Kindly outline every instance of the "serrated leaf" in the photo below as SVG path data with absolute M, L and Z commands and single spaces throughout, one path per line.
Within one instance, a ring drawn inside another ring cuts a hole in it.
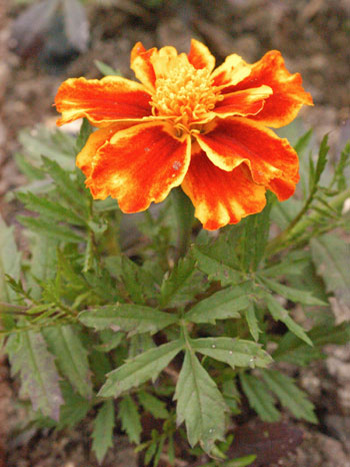
M 239 282 L 241 279 L 241 275 L 239 266 L 233 247 L 226 240 L 225 236 L 220 236 L 217 240 L 207 245 L 198 245 L 193 248 L 193 253 L 198 262 L 198 268 L 208 275 L 210 280 L 219 280 L 223 286 Z
M 252 341 L 240 339 L 234 339 L 226 337 L 215 337 L 217 338 L 208 337 L 191 340 L 191 345 L 194 351 L 199 352 L 210 357 L 229 364 L 234 370 L 236 366 L 241 367 L 265 367 L 272 362 L 272 358 L 261 348 L 261 346 Z
M 79 133 L 76 140 L 76 152 L 79 153 L 83 148 L 86 144 L 89 137 L 92 134 L 93 130 L 87 118 L 83 118 L 83 121 L 81 125 Z
M 112 400 L 107 400 L 103 404 L 99 410 L 97 415 L 94 421 L 94 426 L 92 434 L 93 441 L 92 444 L 92 450 L 95 454 L 99 464 L 101 464 L 109 448 L 113 447 L 113 431 L 115 423 L 114 405 Z
M 311 423 L 317 423 L 317 418 L 314 412 L 314 405 L 307 399 L 307 395 L 296 386 L 293 379 L 275 370 L 261 370 L 264 379 L 269 388 L 278 398 L 283 406 L 289 410 L 294 416 L 300 419 L 303 419 Z
M 245 312 L 245 316 L 249 329 L 250 333 L 256 342 L 257 341 L 259 340 L 259 334 L 261 331 L 259 328 L 259 323 L 256 314 L 255 306 L 254 303 L 250 303 L 246 311 Z
M 42 157 L 43 165 L 44 168 L 54 181 L 56 186 L 58 190 L 65 200 L 81 214 L 85 217 L 88 213 L 87 208 L 87 197 L 79 190 L 77 182 L 72 180 L 69 173 L 60 166 L 56 161 L 48 159 L 47 157 Z
M 175 266 L 169 277 L 165 277 L 161 286 L 160 307 L 173 306 L 180 306 L 188 302 L 198 293 L 203 289 L 201 278 L 198 278 L 198 273 L 195 269 L 195 260 L 191 257 L 183 258 L 181 258 Z
M 59 420 L 60 406 L 64 403 L 59 385 L 59 376 L 54 361 L 54 357 L 48 350 L 42 334 L 31 331 L 22 330 L 20 333 L 11 335 L 7 343 L 6 350 L 8 352 L 11 365 L 11 370 L 13 375 L 19 373 L 21 380 L 21 395 L 25 397 L 29 397 L 35 411 L 41 410 L 43 414 L 48 416 L 57 421 Z
M 41 163 L 41 156 L 45 156 L 51 160 L 56 161 L 63 170 L 73 170 L 75 165 L 74 158 L 75 151 L 74 150 L 75 138 L 66 132 L 58 130 L 53 131 L 48 129 L 44 126 L 38 126 L 34 129 L 21 131 L 19 135 L 19 140 L 22 145 L 29 160 L 31 162 L 36 166 Z
M 185 421 L 188 440 L 192 447 L 199 442 L 204 450 L 209 453 L 216 440 L 223 440 L 225 432 L 225 414 L 226 406 L 222 395 L 218 389 L 216 384 L 199 362 L 195 355 L 192 351 L 187 351 L 177 384 L 174 398 L 177 400 L 177 423 L 180 424 Z
M 42 180 L 46 177 L 42 170 L 36 167 L 29 162 L 28 163 L 27 157 L 23 154 L 17 151 L 14 155 L 15 160 L 16 164 L 19 169 L 28 179 L 32 181 L 37 180 Z
M 316 164 L 314 176 L 312 181 L 312 185 L 314 186 L 318 185 L 319 181 L 327 163 L 327 155 L 329 150 L 328 141 L 328 134 L 327 136 L 326 134 L 322 140 L 319 150 L 317 162 Z M 313 188 L 312 186 L 311 189 Z
M 22 216 L 18 216 L 17 218 L 20 223 L 31 230 L 40 234 L 45 235 L 52 239 L 54 239 L 58 241 L 62 241 L 74 243 L 79 243 L 85 240 L 84 238 L 68 227 L 63 225 L 53 223 L 49 221 L 46 221 L 42 218 L 37 218 Z
M 89 34 L 89 26 L 85 8 L 78 0 L 63 0 L 63 15 L 65 32 L 69 41 L 74 47 L 74 48 L 80 52 L 86 52 L 88 48 Z
M 122 428 L 127 434 L 130 441 L 134 443 L 139 444 L 142 431 L 141 418 L 136 404 L 132 398 L 128 394 L 121 399 L 119 404 L 118 417 L 122 424 Z
M 78 423 L 85 418 L 91 406 L 89 401 L 88 401 L 80 395 L 75 392 L 70 384 L 61 382 L 61 387 L 64 403 L 60 408 L 60 416 L 58 426 L 59 430 L 66 427 L 72 428 Z
M 276 408 L 274 404 L 274 398 L 270 395 L 266 386 L 263 382 L 254 376 L 241 373 L 240 376 L 240 380 L 243 390 L 249 401 L 250 406 L 256 411 L 259 416 L 263 421 L 272 422 L 277 422 L 280 418 L 280 414 Z
M 56 251 L 57 241 L 50 239 L 45 235 L 34 234 L 32 252 L 30 274 L 27 280 L 28 288 L 31 289 L 31 296 L 38 301 L 41 295 L 41 288 L 39 285 L 37 280 L 44 282 L 48 280 L 52 280 L 55 276 L 57 268 L 56 269 L 57 262 Z
M 168 313 L 162 312 L 146 306 L 127 304 L 119 304 L 86 310 L 80 313 L 78 317 L 80 321 L 86 326 L 95 328 L 96 330 L 100 330 L 110 328 L 115 330 L 118 329 L 128 332 L 132 335 L 138 333 L 142 333 L 149 332 L 153 334 L 158 331 L 174 323 L 178 320 L 178 316 Z
M 117 397 L 123 392 L 128 390 L 133 387 L 137 387 L 149 379 L 155 381 L 159 374 L 183 348 L 183 341 L 177 340 L 149 350 L 128 361 L 123 365 L 108 374 L 106 382 L 99 392 L 98 396 L 103 397 Z
M 280 283 L 273 280 L 269 279 L 262 275 L 259 277 L 264 284 L 270 289 L 276 293 L 294 302 L 299 303 L 306 305 L 316 305 L 323 306 L 327 304 L 315 297 L 313 297 L 311 292 L 307 291 L 300 290 L 295 288 L 280 284 Z
M 187 321 L 197 323 L 206 323 L 215 324 L 217 319 L 239 318 L 240 314 L 239 311 L 243 310 L 249 306 L 249 298 L 245 290 L 237 286 L 234 286 L 217 292 L 207 298 L 202 300 L 193 307 L 185 314 L 184 319 Z
M 320 237 L 311 239 L 310 243 L 312 258 L 318 274 L 323 278 L 327 292 L 332 292 L 338 300 L 348 306 L 350 306 L 350 275 L 349 271 L 350 257 L 350 245 L 340 238 L 334 235 L 328 234 Z
M 0 214 L 0 301 L 11 302 L 16 299 L 16 294 L 8 285 L 5 279 L 6 274 L 11 276 L 15 280 L 19 280 L 20 268 L 20 260 L 21 256 L 17 249 L 17 248 L 14 236 L 13 227 L 7 227 Z
M 273 358 L 277 361 L 284 361 L 301 366 L 307 366 L 311 361 L 325 358 L 325 356 L 322 352 L 322 349 L 325 345 L 330 344 L 344 345 L 350 341 L 350 324 L 345 322 L 337 326 L 325 325 L 317 326 L 308 333 L 314 345 L 313 349 L 311 348 L 297 338 L 293 333 L 286 333 L 280 341 L 277 349 L 273 354 Z
M 68 379 L 72 385 L 79 393 L 82 396 L 89 399 L 92 395 L 92 388 L 89 365 L 87 356 L 87 352 L 82 343 L 79 336 L 71 325 L 46 328 L 43 332 L 50 349 L 57 359 L 57 363 L 62 372 Z
M 141 391 L 138 395 L 139 402 L 147 412 L 151 413 L 154 418 L 161 419 L 166 419 L 170 416 L 166 408 L 166 403 L 160 400 L 156 397 L 145 391 Z
M 49 201 L 47 198 L 39 197 L 30 192 L 26 193 L 22 192 L 17 193 L 17 197 L 26 207 L 28 209 L 38 213 L 42 215 L 47 219 L 52 219 L 52 220 L 69 222 L 75 225 L 81 226 L 85 225 L 85 221 L 71 210 L 63 206 L 57 202 Z
M 267 306 L 274 320 L 283 322 L 291 332 L 292 332 L 298 337 L 310 346 L 314 346 L 312 342 L 302 327 L 295 322 L 289 315 L 288 311 L 284 309 L 282 305 L 270 294 L 266 294 L 265 298 Z
M 244 227 L 241 244 L 242 246 L 241 260 L 244 271 L 256 271 L 264 255 L 265 249 L 267 243 L 270 226 L 270 213 L 273 203 L 272 194 L 267 194 L 267 204 L 261 213 L 250 216 L 244 221 Z

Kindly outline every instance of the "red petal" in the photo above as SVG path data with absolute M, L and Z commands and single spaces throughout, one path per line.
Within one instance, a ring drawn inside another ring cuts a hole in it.
M 278 128 L 291 122 L 296 116 L 302 105 L 312 105 L 313 101 L 311 95 L 304 90 L 302 86 L 302 79 L 299 73 L 293 74 L 289 73 L 284 64 L 284 60 L 279 51 L 270 51 L 263 56 L 262 59 L 251 66 L 251 73 L 242 81 L 235 86 L 225 89 L 224 92 L 229 92 L 247 89 L 261 85 L 267 85 L 273 90 L 273 94 L 266 102 L 262 111 L 251 118 L 268 126 Z
M 281 139 L 271 130 L 263 127 L 260 123 L 238 117 L 219 121 L 214 129 L 205 134 L 200 134 L 196 136 L 198 142 L 209 158 L 216 166 L 223 170 L 230 171 L 244 162 L 249 168 L 254 182 L 264 185 L 274 191 L 280 200 L 286 199 L 294 192 L 295 186 L 299 179 L 298 172 L 298 158 L 295 150 L 291 147 L 286 139 Z M 286 184 L 290 187 L 287 191 Z M 275 179 L 280 181 L 271 182 Z
M 150 61 L 150 57 L 158 50 L 154 48 L 146 50 L 142 43 L 136 43 L 131 52 L 131 69 L 134 71 L 137 78 L 145 87 L 151 91 L 153 91 L 155 87 L 155 81 L 156 79 L 154 71 L 153 66 Z
M 118 132 L 104 145 L 100 148 L 94 160 L 94 168 L 86 182 L 91 191 L 94 198 L 103 199 L 110 195 L 118 200 L 121 210 L 126 213 L 137 212 L 147 209 L 152 201 L 157 203 L 163 201 L 173 187 L 180 185 L 188 169 L 190 158 L 190 139 L 189 135 L 183 142 L 171 136 L 171 127 L 164 123 L 145 123 Z
M 242 218 L 261 211 L 264 207 L 266 203 L 265 196 L 265 188 L 254 183 L 251 178 L 248 170 L 244 166 L 240 166 L 230 172 L 223 171 L 211 163 L 203 151 L 192 156 L 191 163 L 186 176 L 182 184 L 183 190 L 190 198 L 195 207 L 195 215 L 201 222 L 206 230 L 215 230 L 228 224 L 238 223 Z
M 62 125 L 82 117 L 86 117 L 93 125 L 102 127 L 109 125 L 115 121 L 123 119 L 138 119 L 151 115 L 150 96 L 141 84 L 116 76 L 107 76 L 100 80 L 87 80 L 84 78 L 72 78 L 65 81 L 60 87 L 57 93 L 55 101 L 57 110 L 62 113 L 62 117 L 58 120 L 57 124 Z
M 215 65 L 215 59 L 206 46 L 200 42 L 192 38 L 191 42 L 191 46 L 190 51 L 188 55 L 188 61 L 197 69 L 207 68 L 211 72 Z
M 267 86 L 261 86 L 257 88 L 253 88 L 228 94 L 223 94 L 224 98 L 222 101 L 217 101 L 214 111 L 220 118 L 237 115 L 241 116 L 254 115 L 261 111 L 264 105 L 265 100 L 272 94 L 272 90 Z

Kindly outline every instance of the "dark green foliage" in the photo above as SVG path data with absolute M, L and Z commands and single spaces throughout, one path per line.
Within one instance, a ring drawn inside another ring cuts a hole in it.
M 85 119 L 77 139 L 58 131 L 51 133 L 39 127 L 36 136 L 25 131 L 20 137 L 26 149 L 17 155 L 18 165 L 31 182 L 15 194 L 30 213 L 19 218 L 29 247 L 23 259 L 18 251 L 13 230 L 0 219 L 0 339 L 9 357 L 13 374 L 20 377 L 22 396 L 30 399 L 40 426 L 73 427 L 87 417 L 93 417 L 92 448 L 100 463 L 113 443 L 115 421 L 144 455 L 144 463 L 156 466 L 165 452 L 174 464 L 176 432 L 186 435 L 194 455 L 203 452 L 224 458 L 223 448 L 228 418 L 238 413 L 246 400 L 264 421 L 277 421 L 281 418 L 280 410 L 287 410 L 295 417 L 316 423 L 313 406 L 291 378 L 280 372 L 279 362 L 302 366 L 324 357 L 322 349 L 325 344 L 344 344 L 350 340 L 350 326 L 348 322 L 335 325 L 331 304 L 349 305 L 349 247 L 340 230 L 330 233 L 335 227 L 350 228 L 348 214 L 342 212 L 345 199 L 350 197 L 348 182 L 349 144 L 332 172 L 327 161 L 327 139 L 323 139 L 317 161 L 305 160 L 311 141 L 311 132 L 304 135 L 296 145 L 303 169 L 299 197 L 280 204 L 269 194 L 264 211 L 213 234 L 192 229 L 192 208 L 180 190 L 155 211 L 128 217 L 125 225 L 115 200 L 93 201 L 84 184 L 84 177 L 74 166 L 74 156 L 83 147 L 92 131 Z M 296 305 L 304 311 L 312 325 L 307 332 L 295 311 Z M 143 417 L 157 419 L 157 428 L 144 433 Z M 284 230 L 272 238 L 270 223 L 275 221 Z M 253 457 L 234 461 L 222 465 L 249 465 Z M 321 186 L 324 178 L 330 183 Z

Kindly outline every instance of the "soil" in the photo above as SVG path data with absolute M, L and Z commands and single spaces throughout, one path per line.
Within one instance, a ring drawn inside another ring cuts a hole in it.
M 20 32 L 13 27 L 26 7 L 9 0 L 1 0 L 0 6 L 0 213 L 9 223 L 13 220 L 18 207 L 6 200 L 6 193 L 25 182 L 25 178 L 16 169 L 13 156 L 19 145 L 16 134 L 25 127 L 33 128 L 40 123 L 53 128 L 56 116 L 52 104 L 58 85 L 70 76 L 102 77 L 93 61 L 97 59 L 120 71 L 124 76 L 132 78 L 129 66 L 129 53 L 135 42 L 141 40 L 146 47 L 172 45 L 182 52 L 188 50 L 190 39 L 194 37 L 206 43 L 220 62 L 230 53 L 238 53 L 249 62 L 257 61 L 268 49 L 279 49 L 285 58 L 289 70 L 301 73 L 305 88 L 313 95 L 315 106 L 302 111 L 301 116 L 305 130 L 313 125 L 318 139 L 329 131 L 334 157 L 350 136 L 350 0 L 344 0 L 196 0 L 148 1 L 125 0 L 85 2 L 90 28 L 90 39 L 86 52 L 80 53 L 66 45 L 58 51 L 62 38 L 52 44 L 53 34 L 40 34 L 30 41 L 31 23 L 25 24 Z M 256 465 L 294 467 L 350 467 L 350 345 L 340 348 L 330 346 L 327 350 L 328 358 L 306 369 L 290 371 L 308 393 L 317 408 L 320 423 L 317 427 L 288 420 L 303 431 L 304 442 L 288 456 L 280 459 L 278 464 L 266 463 Z M 76 430 L 58 433 L 49 431 L 19 430 L 26 415 L 17 402 L 17 386 L 10 376 L 6 360 L 2 357 L 0 361 L 0 467 L 90 467 L 99 465 L 89 450 L 89 421 Z M 137 467 L 140 461 L 122 435 L 118 435 L 103 465 Z M 178 458 L 177 466 L 191 465 Z M 145 6 L 152 3 L 156 6 L 152 8 Z

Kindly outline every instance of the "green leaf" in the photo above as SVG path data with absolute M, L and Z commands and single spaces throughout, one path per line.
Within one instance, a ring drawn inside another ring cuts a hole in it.
M 100 330 L 110 328 L 114 330 L 122 330 L 132 334 L 149 332 L 153 334 L 158 331 L 176 322 L 178 317 L 174 315 L 156 310 L 150 307 L 138 305 L 126 304 L 121 304 L 117 305 L 112 305 L 88 310 L 81 312 L 78 316 L 79 320 L 86 326 L 95 328 L 96 330 Z
M 99 410 L 97 415 L 94 421 L 94 426 L 92 434 L 93 441 L 92 444 L 92 450 L 95 454 L 99 464 L 101 464 L 109 448 L 113 447 L 113 431 L 115 423 L 114 405 L 112 400 L 107 400 L 103 404 Z
M 14 156 L 16 164 L 19 169 L 28 179 L 32 181 L 37 180 L 42 180 L 46 177 L 42 170 L 36 167 L 29 162 L 28 163 L 27 157 L 23 154 L 18 152 L 14 154 Z
M 117 397 L 122 393 L 133 387 L 137 387 L 149 379 L 155 381 L 159 374 L 183 348 L 183 341 L 177 340 L 149 350 L 128 361 L 123 365 L 111 372 L 107 376 L 107 381 L 101 389 L 98 395 L 101 397 Z
M 248 399 L 250 405 L 257 413 L 262 420 L 268 422 L 277 422 L 280 418 L 280 414 L 275 407 L 273 397 L 270 395 L 266 386 L 264 383 L 254 376 L 241 373 L 240 376 L 240 381 L 244 392 Z
M 80 226 L 85 225 L 85 221 L 71 210 L 63 206 L 58 202 L 49 201 L 48 199 L 43 197 L 39 197 L 30 192 L 26 193 L 22 192 L 17 193 L 17 197 L 26 207 L 28 209 L 43 215 L 45 219 L 52 219 L 52 220 L 69 222 L 75 225 L 79 225 Z
M 299 303 L 306 305 L 316 305 L 323 306 L 327 304 L 317 298 L 312 296 L 311 292 L 297 289 L 287 286 L 281 284 L 273 280 L 269 279 L 262 275 L 258 276 L 264 284 L 270 289 L 276 293 L 294 302 Z
M 50 130 L 43 126 L 38 126 L 32 130 L 22 130 L 19 135 L 19 140 L 25 151 L 28 160 L 34 164 L 32 165 L 39 165 L 41 161 L 41 156 L 43 156 L 58 163 L 61 168 L 68 170 L 73 170 L 75 165 L 74 157 L 75 153 L 74 145 L 75 143 L 75 138 L 66 132 L 61 131 L 57 129 L 54 131 Z
M 229 243 L 224 235 L 222 235 L 215 241 L 207 245 L 198 245 L 193 248 L 193 253 L 198 262 L 198 268 L 208 275 L 210 280 L 219 280 L 223 286 L 238 282 L 241 280 L 240 266 L 236 257 L 233 246 Z
M 136 404 L 132 398 L 128 394 L 121 399 L 119 404 L 118 417 L 122 424 L 122 428 L 127 434 L 130 441 L 134 443 L 139 444 L 142 431 L 141 418 Z
M 33 231 L 46 236 L 50 238 L 58 241 L 62 241 L 74 243 L 79 243 L 84 241 L 84 238 L 68 227 L 63 225 L 44 220 L 43 218 L 37 218 L 22 216 L 18 216 L 17 218 L 21 224 Z
M 140 403 L 147 412 L 151 413 L 154 418 L 161 419 L 166 419 L 170 416 L 166 408 L 166 403 L 160 400 L 156 397 L 145 391 L 139 391 L 138 398 Z
M 190 301 L 198 293 L 203 290 L 202 278 L 198 276 L 198 270 L 196 273 L 194 258 L 190 257 L 181 258 L 175 266 L 170 275 L 165 277 L 161 286 L 160 307 L 173 306 L 180 306 Z
M 317 270 L 317 273 L 323 278 L 327 292 L 333 293 L 340 302 L 350 307 L 350 276 L 349 272 L 350 256 L 350 245 L 340 238 L 334 235 L 328 234 L 320 237 L 311 239 L 310 245 L 311 247 L 312 258 Z
M 270 294 L 266 294 L 265 298 L 267 306 L 274 320 L 283 322 L 291 332 L 292 332 L 298 337 L 305 342 L 310 346 L 314 346 L 312 342 L 302 327 L 295 322 L 289 315 L 288 311 L 284 309 L 282 305 Z
M 327 155 L 329 150 L 328 141 L 328 135 L 325 135 L 323 139 L 322 140 L 319 150 L 318 157 L 315 170 L 313 177 L 310 178 L 310 192 L 315 189 L 319 182 L 322 174 L 326 166 L 327 162 Z
M 33 242 L 30 274 L 27 280 L 28 288 L 31 289 L 31 296 L 37 300 L 41 298 L 41 288 L 37 280 L 45 282 L 48 280 L 53 280 L 56 274 L 57 268 L 57 258 L 56 251 L 57 241 L 50 239 L 45 235 L 33 234 Z
M 267 204 L 261 213 L 250 216 L 244 220 L 244 228 L 242 238 L 242 254 L 241 258 L 243 269 L 246 271 L 256 271 L 264 255 L 266 244 L 267 244 L 270 227 L 270 213 L 273 203 L 272 194 L 267 194 Z
M 59 376 L 54 361 L 53 355 L 48 350 L 44 338 L 40 333 L 36 333 L 32 331 L 21 330 L 19 333 L 10 335 L 7 343 L 6 350 L 8 353 L 11 365 L 11 370 L 13 375 L 19 373 L 21 380 L 21 388 L 20 392 L 22 396 L 30 398 L 34 411 L 41 410 L 43 414 L 48 416 L 57 421 L 59 420 L 60 406 L 64 403 L 59 385 Z
M 67 427 L 72 428 L 78 423 L 85 418 L 91 406 L 89 401 L 88 401 L 79 394 L 75 392 L 70 384 L 66 382 L 61 382 L 61 388 L 64 401 L 64 405 L 60 406 L 60 415 L 58 427 L 60 429 Z
M 89 365 L 87 356 L 87 352 L 82 343 L 79 336 L 75 330 L 71 325 L 46 328 L 43 332 L 46 340 L 49 346 L 50 351 L 56 356 L 58 365 L 63 374 L 66 376 L 74 388 L 78 391 L 80 395 L 88 399 L 92 397 L 92 388 Z
M 259 340 L 259 334 L 261 331 L 259 328 L 259 322 L 256 315 L 256 311 L 254 303 L 250 303 L 250 304 L 245 313 L 245 317 L 249 328 L 250 333 L 256 342 L 257 341 Z
M 307 366 L 311 361 L 325 358 L 325 356 L 322 352 L 322 349 L 325 345 L 330 344 L 344 345 L 350 341 L 350 323 L 344 322 L 337 326 L 327 325 L 323 324 L 315 327 L 309 332 L 309 336 L 315 346 L 311 348 L 303 342 L 298 339 L 293 333 L 286 333 L 280 341 L 277 349 L 273 354 L 273 358 L 277 361 L 285 361 L 300 366 Z
M 121 76 L 121 75 L 120 71 L 116 70 L 110 66 L 98 60 L 94 60 L 94 63 L 103 76 L 109 76 Z
M 20 268 L 20 258 L 21 256 L 17 249 L 13 231 L 13 227 L 7 227 L 7 226 L 0 215 L 0 301 L 13 302 L 16 298 L 16 294 L 8 285 L 5 278 L 6 274 L 11 276 L 15 280 L 19 280 Z
M 73 180 L 68 172 L 63 169 L 58 163 L 45 157 L 42 158 L 44 168 L 54 181 L 57 188 L 62 197 L 74 208 L 76 209 L 78 213 L 83 215 L 83 217 L 87 217 L 88 213 L 88 205 L 87 201 L 88 199 L 79 189 L 79 185 L 76 180 Z
M 215 324 L 217 319 L 239 318 L 240 316 L 239 311 L 243 310 L 248 307 L 250 302 L 246 291 L 242 288 L 235 286 L 217 292 L 207 298 L 202 300 L 194 306 L 185 314 L 184 319 L 187 321 L 195 323 L 206 323 Z
M 241 367 L 265 367 L 271 363 L 272 361 L 271 357 L 262 349 L 260 345 L 252 341 L 240 339 L 234 339 L 226 337 L 217 337 L 215 338 L 209 337 L 207 338 L 203 338 L 191 340 L 191 345 L 194 351 L 199 352 L 210 357 L 229 364 L 234 370 L 236 366 Z
M 83 148 L 87 142 L 87 141 L 89 137 L 92 133 L 93 132 L 93 128 L 92 127 L 87 119 L 88 118 L 83 118 L 83 121 L 78 135 L 76 141 L 76 152 L 79 153 Z
M 311 423 L 317 423 L 317 418 L 314 412 L 314 405 L 307 399 L 307 395 L 296 386 L 293 379 L 275 370 L 261 370 L 264 380 L 272 392 L 276 394 L 282 405 L 290 411 L 296 418 L 303 419 Z
M 184 257 L 188 249 L 191 238 L 191 235 L 194 218 L 194 207 L 191 201 L 179 186 L 171 191 L 171 200 L 177 222 L 177 255 L 176 259 Z
M 177 384 L 176 388 L 175 397 L 177 401 L 177 423 L 180 424 L 185 420 L 188 440 L 192 447 L 199 441 L 205 452 L 209 453 L 216 439 L 223 440 L 225 432 L 225 414 L 226 406 L 222 395 L 218 389 L 216 384 L 199 362 L 195 355 L 192 351 L 187 351 Z

